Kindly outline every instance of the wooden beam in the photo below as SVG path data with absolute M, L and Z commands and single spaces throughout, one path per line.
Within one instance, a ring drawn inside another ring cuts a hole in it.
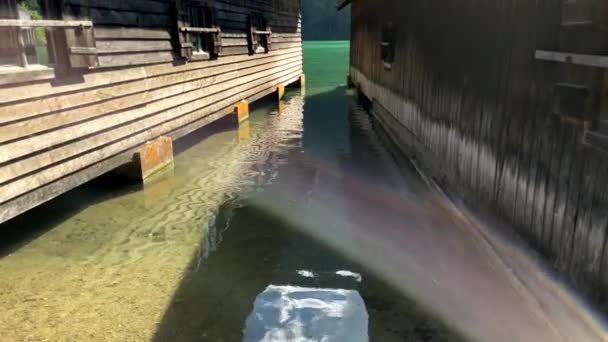
M 187 32 L 206 33 L 217 33 L 221 32 L 219 28 L 214 28 L 196 27 L 180 27 L 180 31 Z
M 86 27 L 92 27 L 93 25 L 92 21 L 51 20 L 29 20 L 7 19 L 0 19 L 0 27 L 48 27 L 63 28 Z
M 537 50 L 535 54 L 535 58 L 539 60 L 567 63 L 589 66 L 593 67 L 608 68 L 608 56 L 579 54 L 563 52 L 549 51 L 541 50 Z
M 69 50 L 71 54 L 90 55 L 94 55 L 98 54 L 98 52 L 96 48 L 88 47 L 70 47 Z

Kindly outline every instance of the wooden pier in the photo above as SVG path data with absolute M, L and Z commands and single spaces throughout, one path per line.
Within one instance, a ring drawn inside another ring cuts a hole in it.
M 134 159 L 143 146 L 152 141 L 177 139 L 226 115 L 235 113 L 236 106 L 243 101 L 251 102 L 276 92 L 278 88 L 300 80 L 303 75 L 300 6 L 300 0 L 254 0 L 177 1 L 153 0 L 119 1 L 46 0 L 41 8 L 42 20 L 23 20 L 18 18 L 16 0 L 0 1 L 0 223 Z M 45 43 L 37 49 L 44 51 L 48 60 L 26 52 L 22 37 L 33 29 L 44 30 Z

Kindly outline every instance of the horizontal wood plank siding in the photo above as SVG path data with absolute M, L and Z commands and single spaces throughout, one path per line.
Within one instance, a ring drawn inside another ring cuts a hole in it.
M 137 0 L 132 2 L 68 0 L 65 5 L 77 8 L 80 16 L 93 16 L 100 67 L 72 77 L 0 86 L 0 223 L 127 161 L 138 146 L 161 135 L 180 137 L 231 112 L 235 104 L 244 99 L 254 100 L 276 91 L 277 85 L 295 82 L 302 73 L 302 43 L 299 28 L 299 0 L 266 1 L 222 1 L 210 2 L 226 9 L 226 18 L 246 22 L 246 12 L 257 11 L 271 18 L 285 10 L 286 3 L 291 3 L 292 30 L 273 34 L 273 49 L 265 54 L 248 55 L 246 31 L 223 32 L 226 53 L 214 60 L 184 63 L 173 49 L 172 31 L 167 10 L 174 4 L 170 1 Z
M 564 32 L 561 0 L 541 1 L 513 0 L 498 2 L 460 1 L 389 1 L 352 1 L 351 77 L 366 95 L 391 113 L 399 131 L 412 136 L 410 147 L 406 146 L 436 179 L 477 204 L 483 203 L 508 220 L 580 288 L 598 298 L 608 299 L 608 239 L 607 153 L 582 143 L 582 123 L 556 114 L 553 107 L 554 86 L 559 83 L 581 84 L 605 98 L 601 85 L 605 80 L 605 69 L 535 59 L 538 50 L 560 51 L 560 33 Z M 396 28 L 395 62 L 387 69 L 381 58 L 381 31 L 391 21 Z M 608 45 L 598 50 L 592 41 L 593 55 L 605 55 Z M 578 41 L 584 45 L 585 35 Z M 595 110 L 594 117 L 602 116 Z
M 175 1 L 139 0 L 134 1 L 102 0 L 87 1 L 83 0 L 66 0 L 65 11 L 80 19 L 92 20 L 95 26 L 95 37 L 98 47 L 100 68 L 120 67 L 178 61 L 182 58 L 171 51 L 175 49 L 176 10 Z M 249 15 L 253 13 L 262 13 L 268 20 L 273 32 L 300 35 L 301 23 L 299 4 L 291 0 L 258 1 L 212 0 L 198 2 L 217 9 L 219 24 L 223 34 L 227 37 L 231 34 L 245 34 L 248 30 L 247 24 Z M 248 53 L 246 49 L 233 47 L 247 45 L 245 40 L 242 45 L 226 45 L 227 49 L 223 51 L 223 55 L 235 55 Z M 273 45 L 273 49 L 280 49 L 285 46 Z

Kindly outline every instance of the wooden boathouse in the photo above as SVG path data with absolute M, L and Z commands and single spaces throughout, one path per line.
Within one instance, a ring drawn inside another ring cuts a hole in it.
M 45 0 L 39 2 L 39 20 L 25 15 L 16 0 L 0 0 L 0 223 L 122 165 L 138 159 L 143 177 L 172 159 L 172 141 L 237 110 L 241 119 L 247 114 L 248 103 L 283 89 L 285 85 L 303 81 L 300 0 Z
M 441 1 L 339 0 L 338 9 L 350 5 L 352 14 L 350 80 L 372 104 L 374 115 L 400 148 L 443 186 L 462 195 L 468 201 L 484 206 L 506 219 L 579 288 L 605 303 L 608 293 L 608 4 L 605 0 L 491 1 L 449 0 Z

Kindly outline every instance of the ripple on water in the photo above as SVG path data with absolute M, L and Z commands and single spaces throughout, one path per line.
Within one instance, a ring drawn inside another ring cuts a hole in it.
M 302 132 L 303 98 L 295 97 L 289 101 L 285 113 L 272 115 L 268 106 L 259 108 L 251 115 L 252 135 L 241 142 L 235 129 L 213 135 L 176 156 L 173 178 L 169 184 L 161 183 L 108 197 L 76 209 L 70 217 L 40 231 L 33 239 L 0 260 L 0 301 L 3 309 L 0 320 L 4 338 L 11 340 L 37 339 L 114 340 L 135 340 L 152 338 L 156 328 L 193 255 L 212 253 L 221 242 L 221 233 L 213 224 L 219 206 L 254 188 L 260 188 L 276 176 L 276 169 L 287 161 L 279 157 L 283 150 L 298 144 L 298 135 Z M 59 201 L 79 201 L 79 195 L 87 191 L 104 192 L 103 187 L 84 187 L 63 197 Z M 212 227 L 203 246 L 199 245 L 208 227 Z M 154 199 L 155 189 L 165 197 Z M 20 229 L 20 227 L 2 227 L 8 229 Z

